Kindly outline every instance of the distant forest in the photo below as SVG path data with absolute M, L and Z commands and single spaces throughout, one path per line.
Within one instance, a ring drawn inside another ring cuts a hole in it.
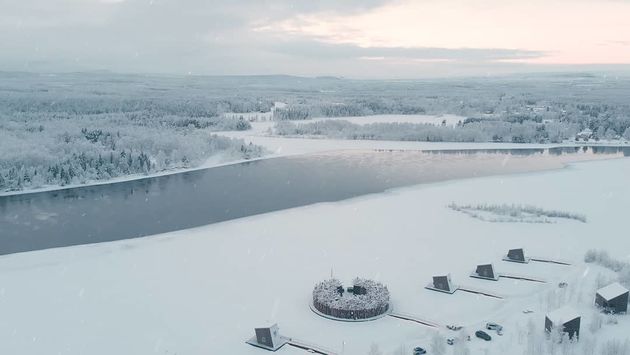
M 250 129 L 250 122 L 239 118 L 221 117 L 220 111 L 237 111 L 269 110 L 270 105 L 264 106 L 256 100 L 240 99 L 210 99 L 200 96 L 187 95 L 185 88 L 174 88 L 172 92 L 161 85 L 143 87 L 141 81 L 127 81 L 120 77 L 108 78 L 74 75 L 56 77 L 25 75 L 5 75 L 0 81 L 0 185 L 0 191 L 13 191 L 48 185 L 61 186 L 108 179 L 135 174 L 148 174 L 176 168 L 188 168 L 200 165 L 207 159 L 214 156 L 224 160 L 247 159 L 262 156 L 264 149 L 212 133 L 217 131 Z
M 0 191 L 18 190 L 48 185 L 65 185 L 135 174 L 146 174 L 169 169 L 195 167 L 214 156 L 227 160 L 254 158 L 265 154 L 262 148 L 217 135 L 221 131 L 250 129 L 251 123 L 237 114 L 273 112 L 273 119 L 278 122 L 274 130 L 278 135 L 314 135 L 351 139 L 387 139 L 391 140 L 541 143 L 555 143 L 575 138 L 577 133 L 587 129 L 593 130 L 590 139 L 630 139 L 630 78 L 592 75 L 546 75 L 522 77 L 392 81 L 362 81 L 332 78 L 304 78 L 287 76 L 181 77 L 92 73 L 51 75 L 0 72 Z M 303 123 L 298 121 L 316 117 L 348 117 L 375 114 L 456 114 L 465 117 L 457 126 L 449 127 L 421 124 L 385 123 L 358 125 L 342 121 Z M 282 106 L 274 107 L 274 102 L 283 102 Z
M 592 131 L 589 140 L 630 140 L 630 78 L 621 78 L 580 75 L 541 76 L 530 78 L 518 77 L 425 81 L 359 82 L 354 89 L 332 90 L 339 96 L 331 97 L 328 91 L 320 97 L 307 99 L 302 98 L 283 108 L 275 110 L 274 116 L 279 122 L 275 128 L 275 134 L 290 136 L 302 135 L 349 139 L 358 139 L 459 142 L 559 143 L 569 139 L 576 139 L 578 133 L 588 130 Z M 296 121 L 319 117 L 341 117 L 375 115 L 374 114 L 454 114 L 466 117 L 455 127 L 437 126 L 428 124 L 392 123 L 379 123 L 360 125 L 342 121 L 335 121 L 300 123 Z

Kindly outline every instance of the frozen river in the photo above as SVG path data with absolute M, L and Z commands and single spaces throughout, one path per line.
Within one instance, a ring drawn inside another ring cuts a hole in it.
M 630 156 L 630 148 L 604 147 L 564 147 L 547 149 L 448 150 L 438 151 L 340 151 L 269 159 L 139 180 L 45 192 L 0 197 L 0 255 L 49 248 L 141 237 L 321 202 L 337 201 L 398 187 L 455 179 L 534 171 L 559 168 L 568 163 L 596 159 Z

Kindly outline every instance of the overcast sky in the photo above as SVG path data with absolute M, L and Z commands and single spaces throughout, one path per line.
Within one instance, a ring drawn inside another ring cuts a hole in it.
M 630 0 L 476 0 L 321 0 L 6 0 L 0 0 L 0 70 L 18 70 L 51 72 L 97 70 L 129 72 L 188 74 L 264 74 L 329 75 L 364 78 L 411 78 L 432 76 L 487 75 L 528 71 L 603 70 L 630 70 Z

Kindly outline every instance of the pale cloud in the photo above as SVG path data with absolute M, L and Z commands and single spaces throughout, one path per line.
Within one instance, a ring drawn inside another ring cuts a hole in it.
M 379 46 L 373 47 L 347 43 L 336 43 L 324 41 L 317 41 L 282 39 L 278 39 L 272 43 L 265 44 L 266 51 L 319 59 L 334 58 L 368 58 L 386 60 L 397 60 L 406 59 L 418 62 L 482 62 L 500 60 L 523 60 L 543 57 L 546 53 L 537 51 L 505 49 L 497 48 L 451 48 L 429 47 L 387 47 Z
M 386 58 L 387 57 L 379 56 L 362 56 L 357 59 L 364 60 L 370 60 L 368 61 L 377 60 L 385 60 Z
M 0 70 L 56 71 L 105 70 L 128 72 L 191 73 L 200 74 L 265 74 L 332 75 L 371 77 L 416 77 L 430 75 L 462 75 L 549 70 L 549 63 L 562 64 L 589 63 L 627 63 L 630 56 L 630 30 L 626 16 L 630 2 L 583 0 L 526 1 L 494 0 L 475 1 L 457 0 L 319 0 L 4 0 L 0 0 Z
M 300 15 L 283 21 L 258 27 L 257 30 L 287 36 L 309 37 L 326 43 L 350 44 L 362 47 L 392 47 L 415 48 L 419 47 L 464 48 L 504 48 L 546 52 L 546 56 L 519 60 L 532 63 L 581 64 L 630 63 L 630 49 L 625 44 L 630 38 L 630 2 L 615 1 L 557 0 L 553 1 L 543 0 L 515 1 L 500 0 L 476 1 L 456 0 L 422 1 L 405 0 L 392 3 L 358 14 L 346 15 L 327 12 Z M 610 45 L 605 49 L 597 48 L 598 44 L 605 41 Z
M 43 1 L 21 0 L 17 1 L 5 0 L 0 0 L 0 30 L 5 31 L 13 31 L 13 35 L 20 35 L 21 31 L 34 30 L 44 30 L 53 28 L 79 26 L 93 27 L 105 24 L 111 18 L 114 9 L 106 4 L 96 0 L 53 0 Z M 11 34 L 10 32 L 4 35 Z

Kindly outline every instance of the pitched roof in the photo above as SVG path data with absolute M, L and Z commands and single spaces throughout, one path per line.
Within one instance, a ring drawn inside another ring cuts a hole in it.
M 615 282 L 598 290 L 597 293 L 605 299 L 610 300 L 624 294 L 625 293 L 629 292 L 628 290 L 619 283 Z
M 552 322 L 556 324 L 568 322 L 576 318 L 581 317 L 573 308 L 566 306 L 561 308 L 560 308 L 548 313 L 547 318 Z
M 262 327 L 258 327 L 254 329 L 270 329 L 276 327 L 274 328 L 278 328 L 278 327 L 277 323 L 267 323 Z

